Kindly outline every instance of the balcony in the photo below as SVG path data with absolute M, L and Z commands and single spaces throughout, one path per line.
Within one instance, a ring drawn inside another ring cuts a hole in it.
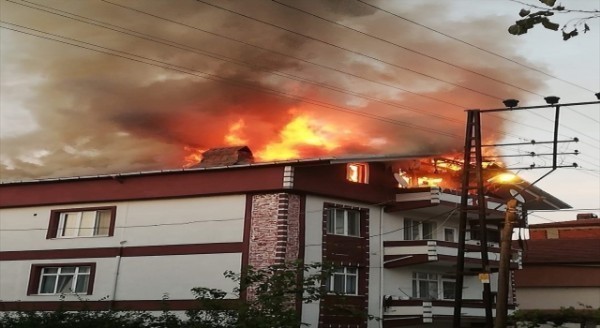
M 454 300 L 424 300 L 416 299 L 402 300 L 387 296 L 384 300 L 384 308 L 383 327 L 387 328 L 398 327 L 409 325 L 417 325 L 425 323 L 434 323 L 451 325 L 454 308 Z M 483 322 L 485 315 L 485 309 L 482 300 L 463 300 L 462 308 L 462 313 L 463 323 L 473 322 Z M 515 309 L 514 305 L 509 305 L 510 313 Z
M 418 264 L 436 264 L 434 265 L 446 264 L 450 266 L 456 265 L 458 250 L 458 243 L 448 242 L 436 240 L 411 240 L 407 241 L 384 241 L 384 268 L 395 268 Z M 465 253 L 465 269 L 477 269 L 481 268 L 481 250 L 479 245 L 466 244 Z M 492 270 L 499 266 L 500 249 L 495 247 L 488 247 L 488 257 Z M 516 269 L 521 267 L 521 252 L 514 249 L 511 261 L 511 268 Z

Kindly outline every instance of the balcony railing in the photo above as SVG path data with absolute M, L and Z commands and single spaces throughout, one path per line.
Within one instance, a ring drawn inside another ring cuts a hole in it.
M 458 251 L 458 243 L 435 240 L 417 240 L 413 241 L 388 241 L 384 242 L 384 268 L 393 268 L 416 264 L 437 263 L 437 264 L 447 262 L 450 266 L 456 263 Z M 466 244 L 465 267 L 470 267 L 475 268 L 481 266 L 481 253 L 480 246 L 476 245 Z M 499 263 L 500 249 L 496 247 L 488 247 L 488 256 L 492 268 L 497 267 Z M 511 262 L 511 268 L 515 269 L 521 267 L 521 251 L 514 250 Z
M 440 322 L 448 320 L 453 316 L 454 300 L 428 300 L 412 299 L 406 300 L 394 299 L 390 296 L 384 297 L 384 327 L 397 327 L 409 324 L 414 324 Z M 462 307 L 462 318 L 481 319 L 485 318 L 485 308 L 482 300 L 463 300 Z M 514 305 L 509 305 L 509 309 L 511 313 L 515 309 Z

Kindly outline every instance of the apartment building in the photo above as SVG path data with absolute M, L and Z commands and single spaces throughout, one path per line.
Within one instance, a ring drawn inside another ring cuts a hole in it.
M 260 163 L 253 163 L 251 151 L 246 146 L 210 150 L 199 165 L 186 169 L 0 183 L 0 310 L 50 310 L 61 306 L 71 309 L 81 308 L 80 298 L 87 299 L 88 309 L 159 310 L 166 305 L 173 310 L 183 310 L 197 306 L 189 289 L 199 286 L 217 288 L 230 292 L 229 299 L 235 301 L 234 283 L 223 276 L 225 270 L 239 272 L 246 266 L 260 267 L 297 260 L 334 263 L 338 268 L 325 285 L 333 292 L 321 301 L 300 306 L 303 321 L 314 327 L 447 327 L 453 313 L 458 233 L 460 164 L 444 158 L 401 156 L 366 156 L 355 158 L 326 158 Z M 477 235 L 468 234 L 462 311 L 464 324 L 476 326 L 483 321 L 482 284 L 478 277 L 481 265 Z M 497 266 L 499 257 L 498 230 L 503 217 L 503 204 L 516 186 L 493 186 L 487 199 L 491 267 Z M 564 208 L 568 205 L 532 185 L 522 196 L 529 209 Z M 329 309 L 331 304 L 345 304 L 382 320 L 369 320 L 363 316 L 345 316 Z M 491 275 L 492 291 L 496 290 L 495 276 Z M 518 267 L 519 259 L 515 256 L 514 267 Z

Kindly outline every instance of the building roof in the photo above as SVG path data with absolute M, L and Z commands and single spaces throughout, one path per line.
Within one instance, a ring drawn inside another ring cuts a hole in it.
M 243 164 L 250 164 L 254 162 L 252 151 L 246 146 L 232 146 L 234 147 L 215 148 L 207 150 L 203 153 L 201 162 L 191 167 L 219 167 Z
M 596 227 L 600 227 L 600 219 L 581 219 L 579 220 L 573 220 L 557 222 L 546 223 L 538 224 L 533 224 L 529 225 L 529 229 L 536 229 L 557 228 L 567 228 L 571 227 L 575 228 L 586 227 L 590 227 L 594 226 Z
M 361 155 L 342 157 L 333 157 L 301 159 L 253 163 L 250 159 L 252 155 L 249 148 L 245 146 L 238 146 L 234 147 L 218 148 L 205 152 L 206 161 L 190 168 L 113 174 L 32 180 L 26 181 L 0 182 L 0 186 L 40 183 L 44 184 L 71 181 L 110 179 L 120 180 L 124 178 L 170 175 L 185 173 L 192 174 L 202 171 L 222 171 L 235 170 L 243 168 L 250 169 L 258 169 L 266 167 L 282 166 L 327 165 L 357 162 L 364 162 L 368 163 L 377 162 L 393 165 L 399 163 L 408 163 L 412 161 L 437 156 L 429 154 L 400 155 L 396 154 L 380 155 Z M 514 188 L 523 191 L 522 195 L 525 201 L 525 207 L 529 210 L 550 210 L 570 208 L 566 203 L 537 187 L 521 180 L 517 185 L 508 184 L 499 186 L 494 192 L 494 196 L 500 197 L 500 199 L 509 199 L 513 197 Z
M 523 260 L 525 267 L 529 264 L 600 264 L 600 238 L 592 238 L 588 239 L 545 239 L 527 240 Z

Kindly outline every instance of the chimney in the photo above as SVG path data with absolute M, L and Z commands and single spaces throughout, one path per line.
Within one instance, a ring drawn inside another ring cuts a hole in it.
M 217 167 L 237 165 L 250 164 L 254 162 L 253 154 L 247 146 L 237 146 L 233 147 L 215 148 L 210 149 L 203 153 L 201 162 L 191 167 L 192 168 L 196 168 Z
M 598 215 L 594 213 L 579 213 L 581 214 L 577 214 L 577 220 L 583 220 L 594 219 L 598 219 Z

